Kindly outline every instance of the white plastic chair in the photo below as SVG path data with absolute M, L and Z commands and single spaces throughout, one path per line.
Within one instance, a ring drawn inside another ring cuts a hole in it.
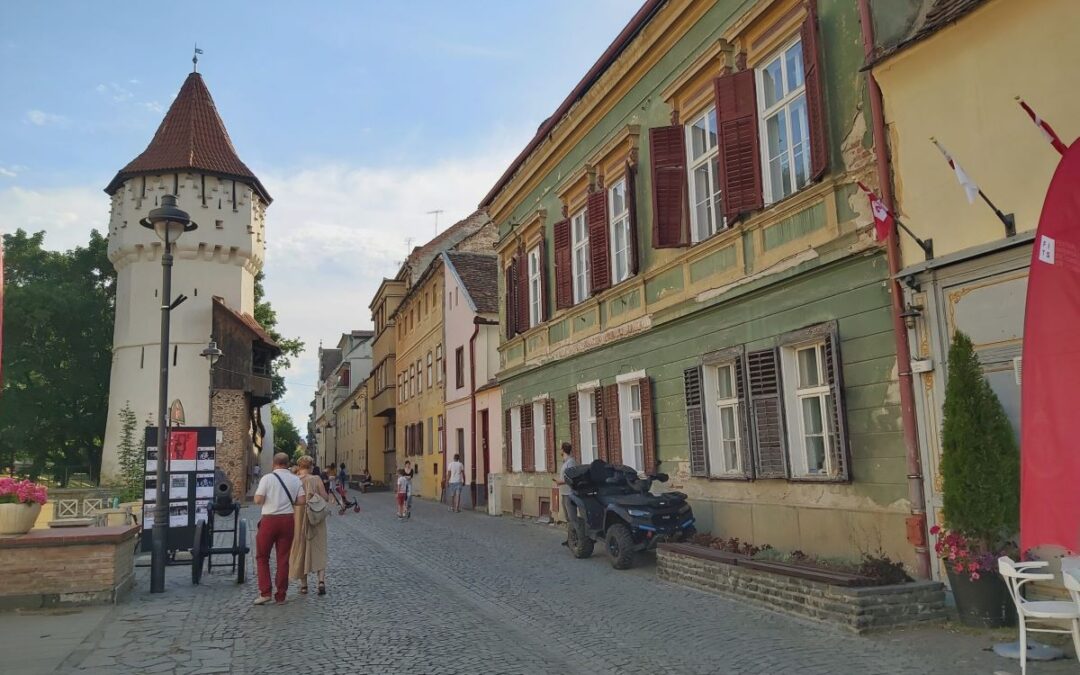
M 1028 601 L 1023 596 L 1022 585 L 1034 581 L 1053 581 L 1055 574 L 1034 572 L 1033 570 L 1047 567 L 1049 563 L 1045 561 L 1032 561 L 1017 563 L 1007 556 L 998 559 L 999 571 L 1006 583 L 1017 611 L 1019 627 L 1021 674 L 1026 675 L 1027 631 L 1066 634 L 1071 634 L 1080 660 L 1080 582 L 1072 576 L 1071 572 L 1063 573 L 1066 585 L 1073 597 L 1073 601 Z M 1030 628 L 1026 625 L 1029 620 L 1039 624 L 1044 624 L 1059 621 L 1068 621 L 1071 625 L 1071 629 L 1051 628 Z M 1075 592 L 1070 584 L 1076 584 Z

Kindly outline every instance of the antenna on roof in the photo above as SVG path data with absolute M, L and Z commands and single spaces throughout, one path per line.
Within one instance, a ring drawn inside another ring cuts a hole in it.
M 438 234 L 438 218 L 440 214 L 444 212 L 442 209 L 437 209 L 431 211 L 425 212 L 429 215 L 434 214 L 435 216 L 435 234 Z
M 197 42 L 194 48 L 194 52 L 192 60 L 193 64 L 193 73 L 197 73 L 198 55 L 203 54 L 203 50 L 197 47 Z

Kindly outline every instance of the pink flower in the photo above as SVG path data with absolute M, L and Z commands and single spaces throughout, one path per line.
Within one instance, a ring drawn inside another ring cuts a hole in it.
M 958 573 L 962 573 L 963 571 L 963 566 L 962 564 L 958 564 L 954 566 L 954 571 Z
M 936 535 L 940 532 L 941 532 L 941 528 L 939 525 L 935 525 L 930 528 L 930 533 Z
M 976 573 L 978 569 L 978 564 L 974 562 L 970 562 L 972 563 L 969 563 L 968 568 L 969 572 Z
M 973 581 L 977 581 L 980 577 L 979 573 L 976 571 L 971 573 L 970 579 Z

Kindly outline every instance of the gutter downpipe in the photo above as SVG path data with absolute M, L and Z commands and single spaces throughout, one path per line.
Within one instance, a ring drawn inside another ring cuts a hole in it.
M 476 509 L 477 498 L 476 465 L 476 414 L 477 410 L 475 397 L 476 387 L 475 342 L 480 330 L 480 325 L 498 325 L 498 322 L 478 316 L 473 316 L 474 329 L 469 341 L 470 399 L 470 453 L 472 476 L 471 486 L 472 500 L 472 509 Z M 489 467 L 485 466 L 485 473 Z M 487 487 L 485 476 L 485 488 Z
M 904 310 L 903 293 L 897 276 L 902 266 L 897 227 L 893 225 L 886 242 L 893 327 L 896 347 L 903 433 L 905 445 L 910 515 L 907 519 L 907 540 L 914 546 L 916 557 L 915 577 L 922 579 L 931 579 L 931 561 L 927 544 L 926 513 L 922 466 L 917 431 L 917 422 L 914 404 L 914 389 L 908 333 L 902 314 Z M 890 212 L 895 212 L 892 192 L 889 154 L 884 123 L 882 94 L 871 69 L 866 69 L 866 75 L 872 118 L 872 129 L 876 160 L 877 177 L 882 200 Z M 874 34 L 869 0 L 858 0 L 858 4 L 865 58 L 868 64 L 875 54 Z

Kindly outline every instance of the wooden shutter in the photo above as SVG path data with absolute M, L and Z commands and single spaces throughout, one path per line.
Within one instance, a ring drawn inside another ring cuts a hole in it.
M 591 292 L 595 294 L 611 287 L 610 249 L 606 190 L 598 187 L 595 191 L 589 194 L 587 202 L 587 221 L 589 233 L 589 245 L 591 281 Z
M 510 408 L 504 409 L 504 432 L 503 436 L 504 444 L 504 473 L 510 473 L 513 471 L 512 458 L 512 412 Z
M 639 270 L 639 244 L 636 189 L 636 167 L 628 161 L 626 167 L 626 205 L 628 210 L 629 228 L 630 232 L 629 243 L 630 248 L 629 255 L 629 271 L 631 275 L 636 275 Z
M 517 333 L 517 293 L 518 289 L 517 278 L 517 259 L 513 258 L 510 262 L 505 271 L 505 310 L 506 314 L 505 319 L 506 324 L 505 329 L 507 340 L 512 339 Z
M 604 387 L 604 402 L 605 420 L 607 428 L 608 460 L 611 464 L 621 465 L 623 462 L 621 442 L 621 431 L 618 394 L 618 384 L 611 384 Z
M 734 363 L 736 391 L 739 402 L 739 413 L 737 422 L 739 426 L 740 448 L 743 476 L 747 480 L 754 478 L 754 464 L 753 439 L 750 430 L 750 404 L 747 387 L 746 374 L 746 369 L 742 355 Z
M 546 463 L 547 471 L 555 473 L 559 473 L 556 464 L 556 456 L 555 409 L 554 400 L 550 398 L 544 399 L 544 407 L 546 438 L 545 437 Z
M 607 438 L 607 433 L 604 410 L 603 397 L 604 391 L 602 387 L 598 387 L 593 390 L 594 414 L 597 425 L 597 441 L 598 447 L 594 449 L 597 458 L 608 461 Z
M 838 336 L 834 326 L 826 336 L 824 348 L 825 356 L 825 372 L 831 392 L 831 409 L 829 413 L 829 439 L 833 471 L 832 478 L 838 481 L 850 481 L 850 452 L 846 431 L 841 362 Z
M 548 307 L 549 294 L 548 281 L 548 261 L 546 240 L 541 238 L 538 247 L 538 262 L 540 281 L 540 286 L 539 311 L 538 322 L 542 323 L 549 318 Z
M 524 333 L 530 329 L 530 307 L 529 284 L 528 278 L 529 274 L 528 258 L 523 243 L 519 248 L 517 266 L 518 286 L 516 303 L 517 307 L 517 333 Z
M 577 391 L 573 391 L 568 396 L 568 412 L 570 427 L 570 441 L 573 451 L 573 455 L 577 463 L 582 462 L 580 449 L 581 439 L 581 435 L 579 409 L 579 395 Z
M 646 474 L 655 473 L 658 469 L 658 462 L 655 433 L 654 405 L 652 400 L 651 381 L 647 376 L 638 380 L 640 395 L 641 415 L 643 434 L 643 470 Z
M 804 76 L 810 144 L 811 180 L 819 179 L 827 172 L 829 161 L 829 152 L 823 90 L 821 62 L 821 53 L 817 15 L 817 0 L 807 0 L 807 15 L 801 27 L 802 54 L 804 63 Z
M 718 152 L 723 210 L 726 218 L 734 219 L 743 214 L 763 207 L 763 199 L 755 82 L 753 70 L 744 70 L 723 76 L 715 79 L 715 89 L 718 131 Z
M 686 246 L 688 241 L 689 208 L 685 140 L 685 132 L 681 124 L 650 129 L 649 136 L 651 169 L 653 217 L 652 240 L 654 249 Z
M 787 478 L 786 436 L 784 432 L 778 348 L 747 353 L 747 375 L 755 441 L 755 470 L 758 478 Z
M 571 223 L 569 219 L 565 219 L 554 224 L 553 229 L 554 259 L 556 295 L 556 309 L 565 309 L 573 306 L 573 280 Z
M 532 407 L 531 403 L 520 406 L 521 425 L 522 457 L 522 472 L 533 472 L 535 469 L 534 454 L 534 440 Z
M 701 366 L 695 366 L 684 370 L 684 390 L 687 420 L 690 475 L 704 477 L 708 475 L 707 428 L 706 429 L 703 390 L 703 375 Z

